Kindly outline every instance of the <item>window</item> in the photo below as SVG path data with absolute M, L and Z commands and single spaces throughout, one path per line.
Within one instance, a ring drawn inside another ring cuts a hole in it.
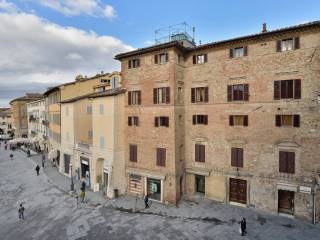
M 299 37 L 293 37 L 295 38 L 291 38 L 280 40 L 278 40 L 276 45 L 277 49 L 277 52 L 289 51 L 297 49 L 301 48 L 300 47 L 300 41 Z
M 230 58 L 237 58 L 245 56 L 249 55 L 248 54 L 248 47 L 246 46 L 242 46 L 244 47 L 239 47 L 230 49 Z
M 87 114 L 92 114 L 92 107 L 93 106 L 89 105 L 87 107 Z
M 129 161 L 133 162 L 137 162 L 137 145 L 130 144 L 129 147 L 130 148 L 129 151 Z
M 159 166 L 165 166 L 166 164 L 166 149 L 164 148 L 157 148 L 156 151 L 157 156 L 156 157 L 156 165 Z
M 195 161 L 198 162 L 205 162 L 205 145 L 199 144 L 195 144 Z
M 229 118 L 229 126 L 248 126 L 248 115 L 230 115 Z
M 277 127 L 285 126 L 296 127 L 300 127 L 300 115 L 276 115 L 275 123 Z
M 101 136 L 100 139 L 100 146 L 101 148 L 105 147 L 105 141 L 103 136 Z
M 141 91 L 129 91 L 128 94 L 128 105 L 141 105 Z
M 102 104 L 100 104 L 99 107 L 100 114 L 104 114 L 104 105 Z
M 295 173 L 295 154 L 294 152 L 280 151 L 279 152 L 279 172 L 288 173 Z
M 154 55 L 154 60 L 155 64 L 159 64 L 163 63 L 168 62 L 168 53 L 162 53 Z
M 165 87 L 161 88 L 154 88 L 153 91 L 153 96 L 154 104 L 165 103 L 170 103 L 170 87 Z
M 138 126 L 139 124 L 138 117 L 136 116 L 129 116 L 128 119 L 128 126 Z
M 207 54 L 200 54 L 198 55 L 193 55 L 193 64 L 203 64 L 209 61 L 208 60 Z
M 243 167 L 243 149 L 241 148 L 231 148 L 231 166 L 236 167 Z
M 228 85 L 227 89 L 228 101 L 248 101 L 249 99 L 249 85 L 247 84 L 241 84 L 237 85 Z
M 129 60 L 128 63 L 128 67 L 129 69 L 134 68 L 138 68 L 140 65 L 140 59 L 131 59 L 133 60 Z
M 203 125 L 207 125 L 208 123 L 208 115 L 193 115 L 193 125 L 198 125 L 202 124 Z
M 159 116 L 161 117 L 155 117 L 155 127 L 163 126 L 165 127 L 169 127 L 169 117 Z
M 209 95 L 208 88 L 209 87 L 198 87 L 196 88 L 191 88 L 191 103 L 208 102 Z
M 294 80 L 284 80 L 274 81 L 274 98 L 275 100 L 284 99 L 301 99 L 301 81 L 300 79 L 296 79 Z

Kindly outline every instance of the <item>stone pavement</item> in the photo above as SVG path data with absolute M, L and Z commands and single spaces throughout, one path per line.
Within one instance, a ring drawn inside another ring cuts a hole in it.
M 28 159 L 25 153 L 18 151 L 14 151 L 14 161 L 9 158 L 10 151 L 4 151 L 1 146 L 0 153 L 0 240 L 31 239 L 47 240 L 103 239 L 212 239 L 222 240 L 227 239 L 259 239 L 318 240 L 320 235 L 320 226 L 293 219 L 268 214 L 252 209 L 248 209 L 216 203 L 202 198 L 185 199 L 177 206 L 168 206 L 152 201 L 150 209 L 145 210 L 142 199 L 137 199 L 130 197 L 121 197 L 116 200 L 106 200 L 98 193 L 88 192 L 88 204 L 77 204 L 74 198 L 69 195 L 70 179 L 58 173 L 55 168 L 48 166 L 36 176 L 35 168 L 36 162 L 41 161 L 41 156 L 34 156 Z M 244 237 L 239 236 L 238 225 L 241 216 L 246 217 L 248 225 L 248 235 Z M 20 202 L 24 202 L 26 221 L 20 221 L 17 216 L 17 210 Z

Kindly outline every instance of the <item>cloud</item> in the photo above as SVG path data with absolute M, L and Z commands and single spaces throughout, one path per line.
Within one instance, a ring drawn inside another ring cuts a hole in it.
M 46 87 L 55 85 L 59 83 L 73 81 L 76 75 L 80 74 L 91 76 L 101 71 L 109 72 L 120 69 L 120 64 L 112 58 L 118 53 L 134 50 L 131 46 L 125 44 L 120 40 L 111 36 L 100 36 L 93 32 L 86 31 L 72 27 L 65 27 L 52 23 L 32 14 L 26 13 L 0 13 L 0 98 L 0 103 L 18 96 L 28 91 L 43 91 Z
M 3 11 L 3 12 L 14 13 L 18 12 L 18 9 L 16 5 L 10 2 L 8 2 L 5 0 L 0 0 L 0 12 Z
M 115 18 L 117 16 L 115 10 L 112 6 L 107 4 L 105 5 L 99 0 L 39 0 L 35 1 L 42 5 L 48 7 L 65 15 L 70 16 L 86 15 L 90 16 L 99 17 L 105 17 L 109 19 Z

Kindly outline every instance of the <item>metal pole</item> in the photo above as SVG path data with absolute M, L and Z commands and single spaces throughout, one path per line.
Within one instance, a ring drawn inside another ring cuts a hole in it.
M 71 191 L 73 192 L 74 191 L 74 187 L 73 176 L 72 169 L 72 165 L 70 164 L 71 178 Z

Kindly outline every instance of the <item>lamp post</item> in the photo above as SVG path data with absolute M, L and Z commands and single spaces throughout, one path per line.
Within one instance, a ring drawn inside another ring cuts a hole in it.
M 71 192 L 75 191 L 74 190 L 73 174 L 72 171 L 72 164 L 71 163 L 69 164 L 71 175 Z

